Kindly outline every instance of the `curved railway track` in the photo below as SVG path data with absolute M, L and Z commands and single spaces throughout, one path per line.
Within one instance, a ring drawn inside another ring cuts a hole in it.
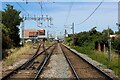
M 96 67 L 81 57 L 79 57 L 81 56 L 71 50 L 67 47 L 61 44 L 61 47 L 65 57 L 71 68 L 73 72 L 73 73 L 75 76 L 77 80 L 84 79 L 97 79 L 100 80 L 98 79 L 103 80 L 113 80 L 113 78 L 107 74 Z
M 41 52 L 39 52 L 39 51 L 41 47 L 41 46 L 40 44 L 36 52 L 30 59 L 20 66 L 6 75 L 0 80 L 8 80 L 18 79 L 22 78 L 20 79 L 27 78 L 28 78 L 28 80 L 31 78 L 35 78 L 33 77 L 36 76 L 37 72 L 38 74 L 39 69 L 44 62 L 44 60 L 45 60 L 47 55 L 51 52 L 55 45 L 54 43 L 53 45 L 49 46 L 46 50 L 43 44 L 43 46 L 44 50 Z

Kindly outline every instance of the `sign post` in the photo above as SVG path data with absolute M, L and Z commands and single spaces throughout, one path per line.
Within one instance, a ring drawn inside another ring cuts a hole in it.
M 109 30 L 109 26 L 108 28 L 108 61 L 111 61 L 111 42 Z
M 74 44 L 74 23 L 72 23 L 72 28 L 73 40 L 73 46 Z
M 21 29 L 22 27 L 22 45 L 23 47 L 25 42 L 24 37 L 24 21 L 23 19 L 22 25 Z

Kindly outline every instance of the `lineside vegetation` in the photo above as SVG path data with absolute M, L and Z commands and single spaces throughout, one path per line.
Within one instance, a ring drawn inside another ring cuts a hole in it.
M 98 32 L 95 28 L 95 27 L 93 28 L 87 32 L 88 31 L 77 33 L 79 34 L 75 34 L 74 42 L 74 46 L 73 43 L 73 38 L 72 36 L 74 35 L 70 34 L 69 37 L 66 37 L 66 44 L 70 46 L 79 52 L 87 55 L 93 59 L 105 65 L 110 69 L 112 69 L 120 78 L 120 66 L 119 62 L 120 60 L 120 56 L 118 51 L 120 51 L 120 34 L 119 32 L 115 32 L 115 33 L 111 30 L 113 29 L 109 29 L 110 35 L 118 35 L 115 37 L 111 38 L 111 44 L 112 50 L 111 57 L 111 61 L 108 60 L 108 29 L 101 31 L 103 32 Z M 99 51 L 98 49 L 99 46 Z
M 18 27 L 23 20 L 20 16 L 21 11 L 19 11 L 15 9 L 14 8 L 12 5 L 7 4 L 6 7 L 7 8 L 2 11 L 0 11 L 2 14 L 2 23 L 0 24 L 2 28 L 2 49 L 4 53 L 4 50 L 6 49 L 10 49 L 15 47 L 19 47 L 20 39 L 19 32 L 19 28 Z M 6 57 L 6 53 L 5 53 L 2 54 L 2 58 L 5 58 Z

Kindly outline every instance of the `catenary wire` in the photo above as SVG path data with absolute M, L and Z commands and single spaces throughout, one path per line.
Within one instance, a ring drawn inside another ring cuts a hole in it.
M 85 22 L 94 14 L 104 1 L 105 0 L 101 0 L 103 1 L 101 2 L 100 3 L 90 15 L 84 20 L 80 23 L 76 24 L 77 25 L 83 24 Z

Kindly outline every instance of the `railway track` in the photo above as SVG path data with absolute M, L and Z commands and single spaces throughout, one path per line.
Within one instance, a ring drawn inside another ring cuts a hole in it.
M 55 80 L 62 79 L 73 78 L 74 76 L 73 74 L 72 76 L 71 70 L 63 54 L 59 43 L 58 43 L 55 48 L 48 62 L 47 63 L 47 64 L 39 77 L 41 79 L 48 79 Z
M 21 79 L 28 78 L 28 80 L 30 79 L 34 79 L 34 78 L 38 72 L 41 66 L 44 62 L 44 61 L 49 54 L 52 50 L 53 48 L 54 50 L 55 44 L 54 44 L 50 46 L 46 49 L 45 48 L 43 44 L 43 46 L 44 50 L 41 52 L 39 51 L 41 47 L 41 46 L 40 44 L 35 54 L 27 61 L 22 65 L 17 68 L 9 73 L 10 74 L 5 75 L 1 80 L 6 80 Z
M 38 67 L 38 71 L 35 77 L 34 76 L 34 80 L 36 80 L 40 79 L 40 75 L 42 72 L 44 68 L 48 62 L 50 58 L 53 53 L 53 52 L 56 47 L 56 44 L 53 49 L 52 49 L 50 53 L 49 51 L 49 55 L 47 52 L 47 56 L 44 58 L 43 63 L 44 64 L 42 64 Z
M 74 52 L 67 47 L 61 44 L 61 47 L 65 57 L 66 57 L 67 62 L 68 62 L 73 72 L 73 73 L 75 76 L 77 80 L 84 79 L 93 79 L 108 80 L 113 80 L 113 78 L 107 74 L 96 67 L 94 66 L 90 63 L 84 59 Z
M 40 53 L 39 53 L 38 49 L 36 55 L 34 55 L 31 59 L 21 66 L 15 70 L 11 73 L 3 77 L 2 80 L 7 80 L 5 79 L 10 80 L 23 78 L 22 79 L 26 78 L 24 79 L 27 80 L 36 80 L 43 79 L 46 77 L 43 75 L 44 76 L 42 79 L 41 75 L 45 73 L 43 72 L 50 69 L 47 69 L 48 64 L 51 64 L 50 60 L 52 55 L 65 54 L 61 57 L 65 57 L 66 60 L 69 65 L 70 69 L 69 69 L 71 73 L 72 71 L 72 76 L 70 77 L 69 75 L 69 78 L 73 79 L 71 80 L 90 79 L 107 80 L 113 80 L 113 78 L 107 74 L 100 70 L 96 67 L 91 64 L 87 61 L 71 50 L 62 44 L 57 43 L 59 44 L 54 44 L 47 48 L 48 49 L 43 48 L 46 49 Z M 63 69 L 64 73 L 66 72 Z M 58 59 L 57 60 L 59 63 Z M 59 70 L 58 73 L 59 75 Z M 53 78 L 55 79 L 54 76 Z M 61 73 L 60 75 L 62 75 Z M 62 49 L 59 49 L 60 48 Z

